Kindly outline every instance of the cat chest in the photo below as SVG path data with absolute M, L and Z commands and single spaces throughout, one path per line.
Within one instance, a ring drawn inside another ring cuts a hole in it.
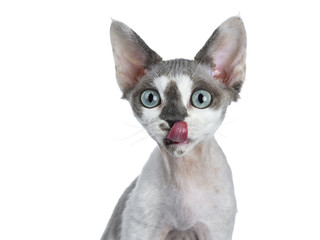
M 167 209 L 170 209 L 169 214 L 171 215 L 170 217 L 173 221 L 174 226 L 180 229 L 188 229 L 194 225 L 199 222 L 207 222 L 212 220 L 221 214 L 219 213 L 228 211 L 232 212 L 233 204 L 226 205 L 226 203 L 232 202 L 232 195 L 224 191 L 220 191 L 215 185 L 209 186 L 200 186 L 194 183 L 188 183 L 178 189 L 171 189 L 169 195 L 171 199 L 171 206 Z M 166 201 L 170 201 L 168 198 Z

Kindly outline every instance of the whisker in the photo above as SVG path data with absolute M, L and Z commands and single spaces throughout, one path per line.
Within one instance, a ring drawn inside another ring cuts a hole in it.
M 153 68 L 151 69 L 153 73 L 154 73 L 157 78 L 159 78 L 159 76 Z
M 143 141 L 149 140 L 150 138 L 150 136 L 145 136 L 147 137 L 141 138 L 131 143 L 132 146 L 139 143 Z
M 196 68 L 192 76 L 192 78 L 195 76 L 199 67 L 202 63 L 204 59 L 206 56 L 206 54 L 198 63 Z
M 233 123 L 236 121 L 233 119 L 228 119 L 228 121 L 223 121 L 222 125 L 228 125 Z
M 145 132 L 145 129 L 142 129 L 128 136 L 124 137 L 117 138 L 114 140 L 121 141 L 126 140 L 134 137 L 141 133 Z
M 156 138 L 156 134 L 152 132 L 154 131 L 152 130 L 156 130 L 156 127 L 150 128 L 152 127 L 147 127 L 144 132 L 147 133 L 147 136 L 146 136 L 142 138 L 137 140 L 133 143 L 131 144 L 133 145 L 145 140 L 149 140 L 151 137 L 151 139 Z
M 220 136 L 221 137 L 226 138 L 226 135 L 223 134 L 218 131 L 216 131 L 216 134 Z
M 133 124 L 126 121 L 121 118 L 122 119 L 117 120 L 124 124 L 133 128 L 142 128 L 142 126 L 140 124 L 136 125 Z

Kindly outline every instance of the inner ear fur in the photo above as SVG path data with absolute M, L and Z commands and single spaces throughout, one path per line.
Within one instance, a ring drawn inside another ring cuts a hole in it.
M 212 77 L 219 80 L 230 88 L 239 93 L 242 85 L 245 79 L 246 65 L 246 48 L 247 42 L 246 33 L 243 21 L 240 17 L 231 17 L 224 22 L 218 27 L 195 57 L 195 60 L 200 63 L 208 65 L 211 69 Z
M 133 30 L 123 23 L 118 21 L 114 20 L 111 25 L 110 30 L 110 35 L 115 65 L 117 82 L 122 92 L 124 93 L 133 87 L 146 72 L 151 65 L 159 62 L 163 59 L 145 43 Z

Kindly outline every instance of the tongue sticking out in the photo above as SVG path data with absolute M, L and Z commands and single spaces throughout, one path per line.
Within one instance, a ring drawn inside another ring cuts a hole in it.
M 188 133 L 188 128 L 187 123 L 183 121 L 178 121 L 180 122 L 176 122 L 172 127 L 167 137 L 167 141 L 168 140 L 172 143 L 182 143 L 186 141 L 187 141 Z

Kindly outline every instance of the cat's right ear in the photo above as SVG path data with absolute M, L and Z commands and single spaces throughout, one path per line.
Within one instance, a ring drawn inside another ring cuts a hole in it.
M 110 29 L 110 35 L 115 65 L 117 82 L 121 90 L 124 94 L 129 90 L 133 88 L 136 84 L 146 72 L 151 65 L 161 61 L 162 59 L 157 53 L 147 46 L 147 44 L 130 28 L 126 25 L 118 21 L 113 20 Z

